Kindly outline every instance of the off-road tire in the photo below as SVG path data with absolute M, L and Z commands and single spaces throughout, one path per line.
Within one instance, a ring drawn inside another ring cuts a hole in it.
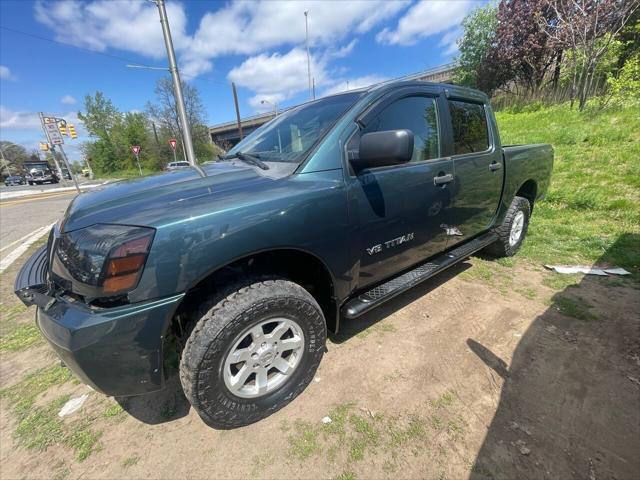
M 213 296 L 203 304 L 196 314 L 197 321 L 185 345 L 180 364 L 180 378 L 185 395 L 204 422 L 215 428 L 229 429 L 248 425 L 268 416 L 284 407 L 301 393 L 312 380 L 324 353 L 326 337 L 326 323 L 321 309 L 313 297 L 301 286 L 287 280 L 266 280 L 258 281 L 254 279 L 236 284 Z M 288 379 L 280 387 L 258 398 L 242 398 L 235 395 L 226 387 L 223 376 L 224 361 L 236 337 L 246 329 L 267 319 L 283 316 L 293 318 L 303 330 L 305 340 L 303 354 L 299 364 Z
M 515 196 L 501 225 L 494 230 L 498 237 L 498 240 L 485 248 L 485 251 L 492 256 L 497 258 L 504 257 L 509 257 L 515 255 L 520 248 L 526 236 L 528 228 L 531 212 L 531 207 L 529 202 L 526 198 Z M 515 244 L 511 245 L 509 240 L 514 220 L 519 211 L 524 213 L 524 224 L 519 239 Z

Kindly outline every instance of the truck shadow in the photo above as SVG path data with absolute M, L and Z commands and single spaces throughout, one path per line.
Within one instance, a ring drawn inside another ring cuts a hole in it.
M 608 277 L 585 276 L 578 282 L 553 295 L 550 307 L 532 323 L 517 346 L 509 366 L 478 339 L 468 338 L 467 345 L 489 368 L 503 379 L 500 401 L 471 470 L 469 479 L 562 478 L 637 478 L 640 471 L 640 327 L 640 305 L 637 281 Z M 625 234 L 598 260 L 597 264 L 614 263 L 627 269 L 638 269 L 639 235 Z M 478 392 L 479 397 L 487 393 Z
M 116 397 L 115 400 L 129 415 L 146 424 L 153 425 L 170 422 L 188 415 L 190 409 L 190 405 L 184 394 L 180 381 L 177 369 L 172 368 L 167 371 L 166 387 L 161 391 L 153 393 L 131 397 Z
M 425 281 L 367 313 L 353 320 L 341 319 L 339 334 L 330 335 L 330 340 L 334 343 L 339 344 L 349 340 L 356 335 L 364 331 L 425 295 L 471 267 L 470 263 L 465 261 L 454 265 L 437 275 Z

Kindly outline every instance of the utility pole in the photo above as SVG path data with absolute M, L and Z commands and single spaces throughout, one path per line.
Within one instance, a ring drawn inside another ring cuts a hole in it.
M 67 156 L 61 144 L 57 146 L 59 147 L 59 148 L 66 166 L 67 170 L 73 181 L 76 189 L 79 194 L 81 192 L 80 191 L 76 176 L 73 173 Z M 54 159 L 55 157 L 55 152 L 54 154 Z
M 171 73 L 173 81 L 177 107 L 181 125 L 182 125 L 183 143 L 187 160 L 192 166 L 196 166 L 196 161 L 189 124 L 184 103 L 183 93 L 172 41 L 165 5 L 165 0 L 152 0 L 158 7 L 163 34 L 169 62 L 169 69 Z
M 244 139 L 243 138 L 243 134 L 240 115 L 239 109 L 238 102 L 236 87 L 234 82 L 232 82 L 232 89 L 234 101 L 235 109 L 237 120 L 237 125 L 238 127 L 240 140 Z
M 156 127 L 155 122 L 152 122 L 152 126 L 156 143 L 159 147 L 160 144 L 159 141 Z
M 309 93 L 309 97 L 312 98 L 312 82 L 311 77 L 310 56 L 309 49 L 308 26 L 308 16 L 309 10 L 304 11 L 305 21 L 305 29 L 306 33 L 305 38 L 307 58 L 308 74 Z

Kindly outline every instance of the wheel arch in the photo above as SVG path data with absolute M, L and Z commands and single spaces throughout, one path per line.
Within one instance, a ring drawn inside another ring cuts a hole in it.
M 524 182 L 516 192 L 515 196 L 519 196 L 524 198 L 529 201 L 531 211 L 533 211 L 534 204 L 537 197 L 538 186 L 536 181 L 532 179 L 529 179 Z
M 196 281 L 188 288 L 184 297 L 178 306 L 168 331 L 178 337 L 183 336 L 188 337 L 193 314 L 201 302 L 207 297 L 222 289 L 226 285 L 244 277 L 264 277 L 269 276 L 287 279 L 300 285 L 308 291 L 320 305 L 324 315 L 328 331 L 336 333 L 339 327 L 338 304 L 335 294 L 335 277 L 329 267 L 317 256 L 306 250 L 288 247 L 284 247 L 258 251 L 245 255 L 213 269 Z

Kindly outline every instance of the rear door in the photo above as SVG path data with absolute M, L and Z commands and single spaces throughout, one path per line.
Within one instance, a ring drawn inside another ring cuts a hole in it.
M 449 240 L 448 247 L 484 231 L 490 227 L 499 204 L 502 190 L 504 171 L 502 151 L 493 140 L 495 136 L 487 107 L 481 102 L 466 99 L 448 98 L 447 104 L 452 137 L 452 156 L 455 180 L 452 189 L 454 199 L 449 218 Z
M 358 235 L 355 247 L 359 258 L 359 276 L 356 286 L 361 287 L 380 281 L 446 248 L 446 234 L 441 227 L 451 202 L 448 182 L 435 185 L 434 177 L 454 178 L 451 158 L 442 156 L 441 110 L 444 100 L 438 89 L 431 87 L 416 88 L 412 90 L 393 93 L 391 97 L 382 100 L 360 120 L 360 126 L 347 142 L 346 151 L 348 159 L 357 156 L 360 135 L 367 133 L 409 128 L 414 134 L 414 153 L 410 162 L 406 164 L 367 169 L 356 174 L 352 170 L 347 179 L 350 200 L 349 211 Z

